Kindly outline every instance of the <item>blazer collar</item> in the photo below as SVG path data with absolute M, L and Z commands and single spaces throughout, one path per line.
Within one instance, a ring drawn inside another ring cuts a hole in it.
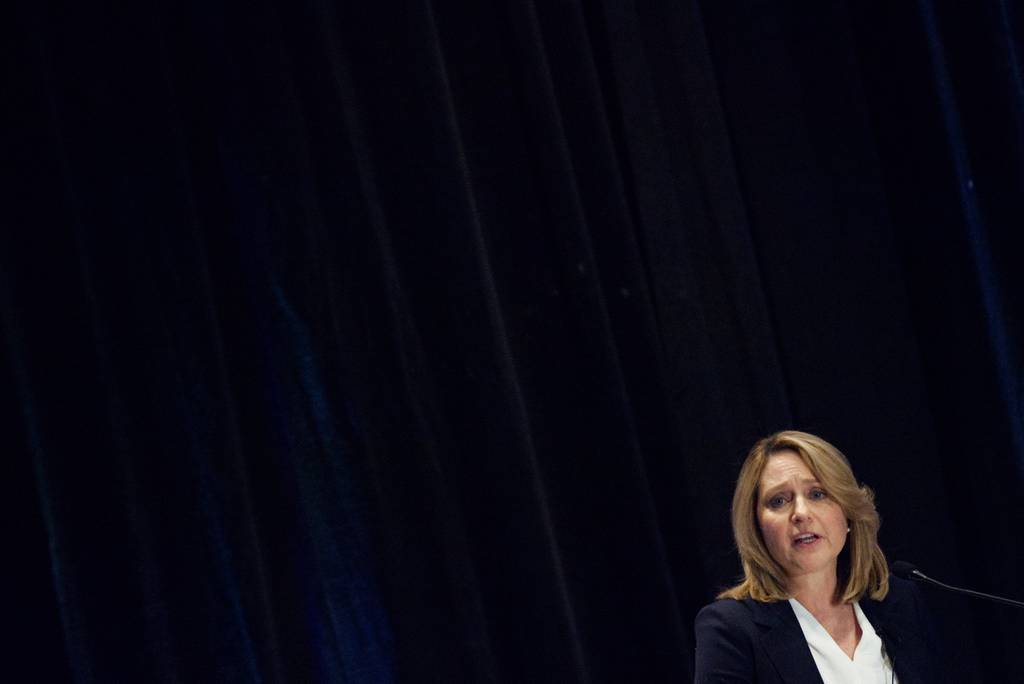
M 795 614 L 787 600 L 765 603 L 748 599 L 752 609 L 754 622 L 761 628 L 761 643 L 782 681 L 802 684 L 810 682 L 822 682 L 821 677 Z M 887 652 L 893 657 L 897 677 L 908 682 L 913 680 L 906 657 L 899 658 L 908 631 L 900 614 L 900 606 L 865 598 L 860 601 L 861 608 L 884 644 Z
M 768 603 L 751 601 L 754 620 L 761 628 L 761 643 L 782 681 L 787 683 L 802 684 L 815 682 L 822 683 L 822 679 L 797 619 L 788 601 L 779 601 Z

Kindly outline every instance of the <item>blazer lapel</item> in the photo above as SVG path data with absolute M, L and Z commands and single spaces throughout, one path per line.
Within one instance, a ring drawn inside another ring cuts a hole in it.
M 916 680 L 913 671 L 912 663 L 908 662 L 908 658 L 911 654 L 902 647 L 907 637 L 904 627 L 897 616 L 892 614 L 890 607 L 869 599 L 860 601 L 861 608 L 882 641 L 886 652 L 890 657 L 896 675 L 903 684 L 913 684 Z
M 782 681 L 795 684 L 822 683 L 821 677 L 798 621 L 788 601 L 778 601 L 770 603 L 755 602 L 754 619 L 762 628 L 761 643 Z

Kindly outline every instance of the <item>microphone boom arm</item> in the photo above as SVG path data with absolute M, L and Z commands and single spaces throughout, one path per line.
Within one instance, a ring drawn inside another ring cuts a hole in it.
M 1024 608 L 1024 602 L 988 594 L 968 589 L 956 587 L 949 585 L 929 577 L 915 568 L 909 571 L 908 575 L 915 580 L 929 583 L 954 592 L 959 593 L 978 598 L 984 599 L 1017 607 Z

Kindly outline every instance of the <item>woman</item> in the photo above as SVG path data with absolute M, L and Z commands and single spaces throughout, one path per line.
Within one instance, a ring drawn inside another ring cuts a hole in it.
M 732 503 L 732 526 L 744 573 L 742 582 L 718 595 L 719 600 L 701 610 L 696 619 L 696 682 L 709 682 L 844 682 L 930 682 L 942 680 L 933 670 L 935 653 L 927 636 L 931 632 L 917 589 L 909 582 L 891 576 L 876 537 L 880 523 L 870 488 L 859 486 L 843 453 L 821 438 L 804 432 L 784 431 L 760 440 L 751 450 L 740 471 Z

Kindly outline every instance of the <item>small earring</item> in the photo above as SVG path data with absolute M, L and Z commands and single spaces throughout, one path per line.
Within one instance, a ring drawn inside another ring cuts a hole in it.
M 851 529 L 848 525 L 847 530 L 848 534 L 851 530 Z

